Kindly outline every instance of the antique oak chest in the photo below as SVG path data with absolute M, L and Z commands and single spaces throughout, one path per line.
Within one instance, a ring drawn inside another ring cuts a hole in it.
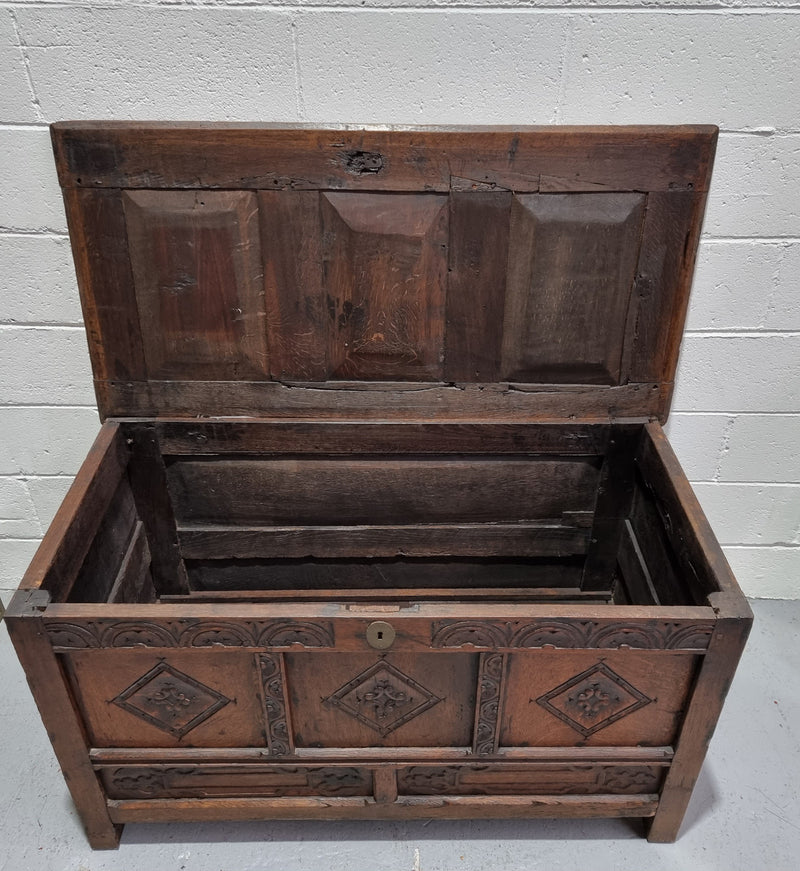
M 77 122 L 56 124 L 53 130 L 103 427 L 8 610 L 7 624 L 92 846 L 115 847 L 124 822 L 300 818 L 640 817 L 653 841 L 674 840 L 751 623 L 751 613 L 664 434 L 717 132 L 713 127 L 354 130 L 275 129 L 263 126 Z

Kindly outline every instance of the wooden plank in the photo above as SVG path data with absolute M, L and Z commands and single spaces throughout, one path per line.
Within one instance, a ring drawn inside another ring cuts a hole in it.
M 171 463 L 166 475 L 179 523 L 216 524 L 221 517 L 229 524 L 258 525 L 362 525 L 522 521 L 559 518 L 564 510 L 592 510 L 598 475 L 595 461 L 585 458 L 553 459 L 468 458 L 460 459 L 350 459 L 346 461 L 306 458 L 295 460 L 192 459 Z
M 585 553 L 589 531 L 557 525 L 505 523 L 492 525 L 472 524 L 410 525 L 392 526 L 268 527 L 241 528 L 226 526 L 197 527 L 178 526 L 178 538 L 183 559 L 232 559 L 320 557 L 327 558 L 354 557 L 388 557 L 400 555 L 409 557 L 510 555 L 515 557 L 556 556 L 571 556 Z
M 684 577 L 676 561 L 675 554 L 666 535 L 661 517 L 653 500 L 644 487 L 638 484 L 635 490 L 630 520 L 630 524 L 653 585 L 658 600 L 661 605 L 678 605 L 702 601 L 702 591 L 687 583 L 691 578 Z
M 128 431 L 128 440 L 131 444 L 134 459 L 129 466 L 129 479 L 140 517 L 144 524 L 151 554 L 151 574 L 156 593 L 188 593 L 188 580 L 177 542 L 177 534 L 171 501 L 168 490 L 164 463 L 159 450 L 155 428 L 151 425 L 140 425 Z
M 45 588 L 54 600 L 62 600 L 67 598 L 91 544 L 124 474 L 128 461 L 128 452 L 117 424 L 108 422 L 103 425 L 24 576 L 20 585 L 21 589 Z
M 658 801 L 658 795 L 622 796 L 539 796 L 404 796 L 391 803 L 380 803 L 368 798 L 347 797 L 232 799 L 154 799 L 108 801 L 110 819 L 118 823 L 274 819 L 516 819 L 567 817 L 581 818 L 604 817 L 649 817 L 654 815 Z
M 453 192 L 450 197 L 450 244 L 445 341 L 445 378 L 450 381 L 494 382 L 500 379 L 500 361 L 503 332 L 503 316 L 509 240 L 509 218 L 512 195 L 506 192 Z
M 710 742 L 718 722 L 724 702 L 752 624 L 752 613 L 743 597 L 739 597 L 735 613 L 721 616 L 717 623 L 693 691 L 676 745 L 674 760 L 666 779 L 657 811 L 648 832 L 648 841 L 660 843 L 670 843 L 675 841 Z
M 373 774 L 374 788 L 374 797 L 377 804 L 389 804 L 395 802 L 398 796 L 397 771 L 387 767 L 382 767 L 374 770 Z
M 365 589 L 263 590 L 224 590 L 192 591 L 188 595 L 160 597 L 160 602 L 166 604 L 190 601 L 194 603 L 234 601 L 308 601 L 329 600 L 353 602 L 426 600 L 454 600 L 520 601 L 596 602 L 603 603 L 608 602 L 608 597 L 582 591 L 577 588 L 533 588 L 528 587 L 508 588 L 489 587 L 483 588 L 412 588 L 398 588 L 383 590 Z
M 624 528 L 624 522 L 630 511 L 633 497 L 635 478 L 634 456 L 642 433 L 627 429 L 623 431 L 615 431 L 609 442 L 609 447 L 604 459 L 599 480 L 592 532 L 590 537 L 581 585 L 584 590 L 610 590 Z
M 519 422 L 576 420 L 606 422 L 622 418 L 643 420 L 658 413 L 671 391 L 671 384 L 631 383 L 615 387 L 602 385 L 473 385 L 469 384 L 451 385 L 416 383 L 381 385 L 377 383 L 337 382 L 288 384 L 275 382 L 213 382 L 193 381 L 109 382 L 97 381 L 96 388 L 107 415 L 147 417 L 216 416 L 261 416 L 270 418 L 388 420 L 404 419 L 415 422 L 473 420 L 479 418 L 486 422 Z
M 81 717 L 49 641 L 40 613 L 35 607 L 24 609 L 16 598 L 4 619 L 60 766 L 66 776 L 66 783 L 79 814 L 91 846 L 95 849 L 113 849 L 117 847 L 121 833 L 121 826 L 112 821 L 107 808 L 105 795 L 89 760 L 88 748 Z
M 302 189 L 397 191 L 414 190 L 448 191 L 454 178 L 467 183 L 519 191 L 554 190 L 707 190 L 717 128 L 709 126 L 658 127 L 420 128 L 404 130 L 312 129 L 271 129 L 264 125 L 205 124 L 165 122 L 62 122 L 52 127 L 60 184 L 92 187 Z
M 617 556 L 619 566 L 622 572 L 622 579 L 626 589 L 628 600 L 637 604 L 648 605 L 658 605 L 659 601 L 653 585 L 653 581 L 630 522 L 626 520 Z
M 511 209 L 509 252 L 501 365 L 501 380 L 546 383 L 599 384 L 625 384 L 620 368 L 624 342 L 625 319 L 638 260 L 645 197 L 641 194 L 594 194 L 528 194 L 515 197 Z
M 136 298 L 129 256 L 124 210 L 120 190 L 66 189 L 63 194 L 93 371 L 96 379 L 127 379 L 138 381 L 147 377 Z M 101 403 L 101 419 L 108 415 Z
M 68 596 L 69 601 L 80 602 L 100 602 L 107 601 L 131 542 L 138 521 L 135 504 L 127 479 L 121 480 L 96 533 Z
M 391 590 L 415 588 L 419 591 L 448 585 L 452 591 L 476 587 L 519 587 L 534 590 L 538 587 L 575 587 L 580 577 L 580 558 L 573 559 L 455 558 L 394 558 L 231 560 L 212 559 L 189 561 L 190 585 L 195 590 L 279 591 L 355 589 L 368 590 Z
M 325 381 L 330 371 L 327 335 L 331 313 L 323 292 L 322 275 L 322 237 L 319 195 L 316 191 L 288 191 L 260 190 L 258 194 L 264 271 L 267 318 L 266 324 L 270 354 L 270 375 L 277 380 L 292 380 Z
M 578 746 L 574 747 L 540 747 L 498 748 L 498 759 L 542 765 L 562 765 L 573 761 L 580 764 L 623 764 L 628 763 L 668 765 L 673 756 L 672 747 L 593 747 Z M 90 756 L 94 764 L 138 764 L 227 763 L 265 761 L 262 747 L 222 748 L 196 748 L 184 747 L 162 748 L 109 748 L 91 748 Z M 303 765 L 318 762 L 333 765 L 350 765 L 352 756 L 365 764 L 394 765 L 400 762 L 412 763 L 421 759 L 431 763 L 449 764 L 454 760 L 463 761 L 472 754 L 472 747 L 447 748 L 394 747 L 375 750 L 368 748 L 300 748 Z
M 508 454 L 603 455 L 615 433 L 641 430 L 639 425 L 620 425 L 564 423 L 540 424 L 426 423 L 307 422 L 258 420 L 244 421 L 156 421 L 155 426 L 163 455 L 214 455 L 222 453 L 251 454 L 394 454 Z
M 629 314 L 623 375 L 632 381 L 673 381 L 683 330 L 706 196 L 700 192 L 649 193 L 634 298 Z M 657 416 L 665 421 L 669 407 L 669 397 Z
M 149 602 L 155 600 L 155 594 L 149 569 L 150 559 L 150 553 L 143 522 L 139 521 L 136 526 L 126 553 L 108 597 L 109 603 L 128 603 Z
M 659 423 L 653 423 L 646 426 L 637 463 L 644 479 L 657 496 L 663 511 L 662 527 L 672 546 L 674 554 L 691 584 L 706 593 L 722 592 L 744 598 L 719 543 L 675 454 Z

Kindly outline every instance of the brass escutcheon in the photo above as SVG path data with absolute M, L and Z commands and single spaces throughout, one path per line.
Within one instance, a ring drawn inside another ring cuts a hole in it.
M 366 638 L 371 647 L 378 649 L 386 649 L 391 646 L 396 636 L 395 629 L 388 623 L 384 621 L 375 621 L 368 626 L 366 632 Z

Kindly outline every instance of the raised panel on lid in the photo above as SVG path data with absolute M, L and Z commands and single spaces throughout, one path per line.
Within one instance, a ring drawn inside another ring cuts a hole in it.
M 636 271 L 646 196 L 638 194 L 572 194 L 527 194 L 514 197 L 511 208 L 509 254 L 502 354 L 502 378 L 511 381 L 554 383 L 619 384 L 628 308 Z
M 281 192 L 261 193 L 269 337 L 273 349 L 272 376 L 280 380 L 356 379 L 390 381 L 440 380 L 441 376 L 447 249 L 447 196 L 427 194 L 309 193 Z
M 123 195 L 136 298 L 149 378 L 192 380 L 217 379 L 226 380 L 263 379 L 268 370 L 262 271 L 259 239 L 257 201 L 254 193 L 240 192 L 128 191 Z

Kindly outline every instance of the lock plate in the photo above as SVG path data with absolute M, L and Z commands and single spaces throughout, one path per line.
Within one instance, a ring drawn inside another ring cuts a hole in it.
M 391 646 L 396 636 L 395 629 L 388 623 L 384 621 L 375 621 L 368 625 L 366 632 L 366 638 L 371 647 L 378 649 L 386 649 Z

